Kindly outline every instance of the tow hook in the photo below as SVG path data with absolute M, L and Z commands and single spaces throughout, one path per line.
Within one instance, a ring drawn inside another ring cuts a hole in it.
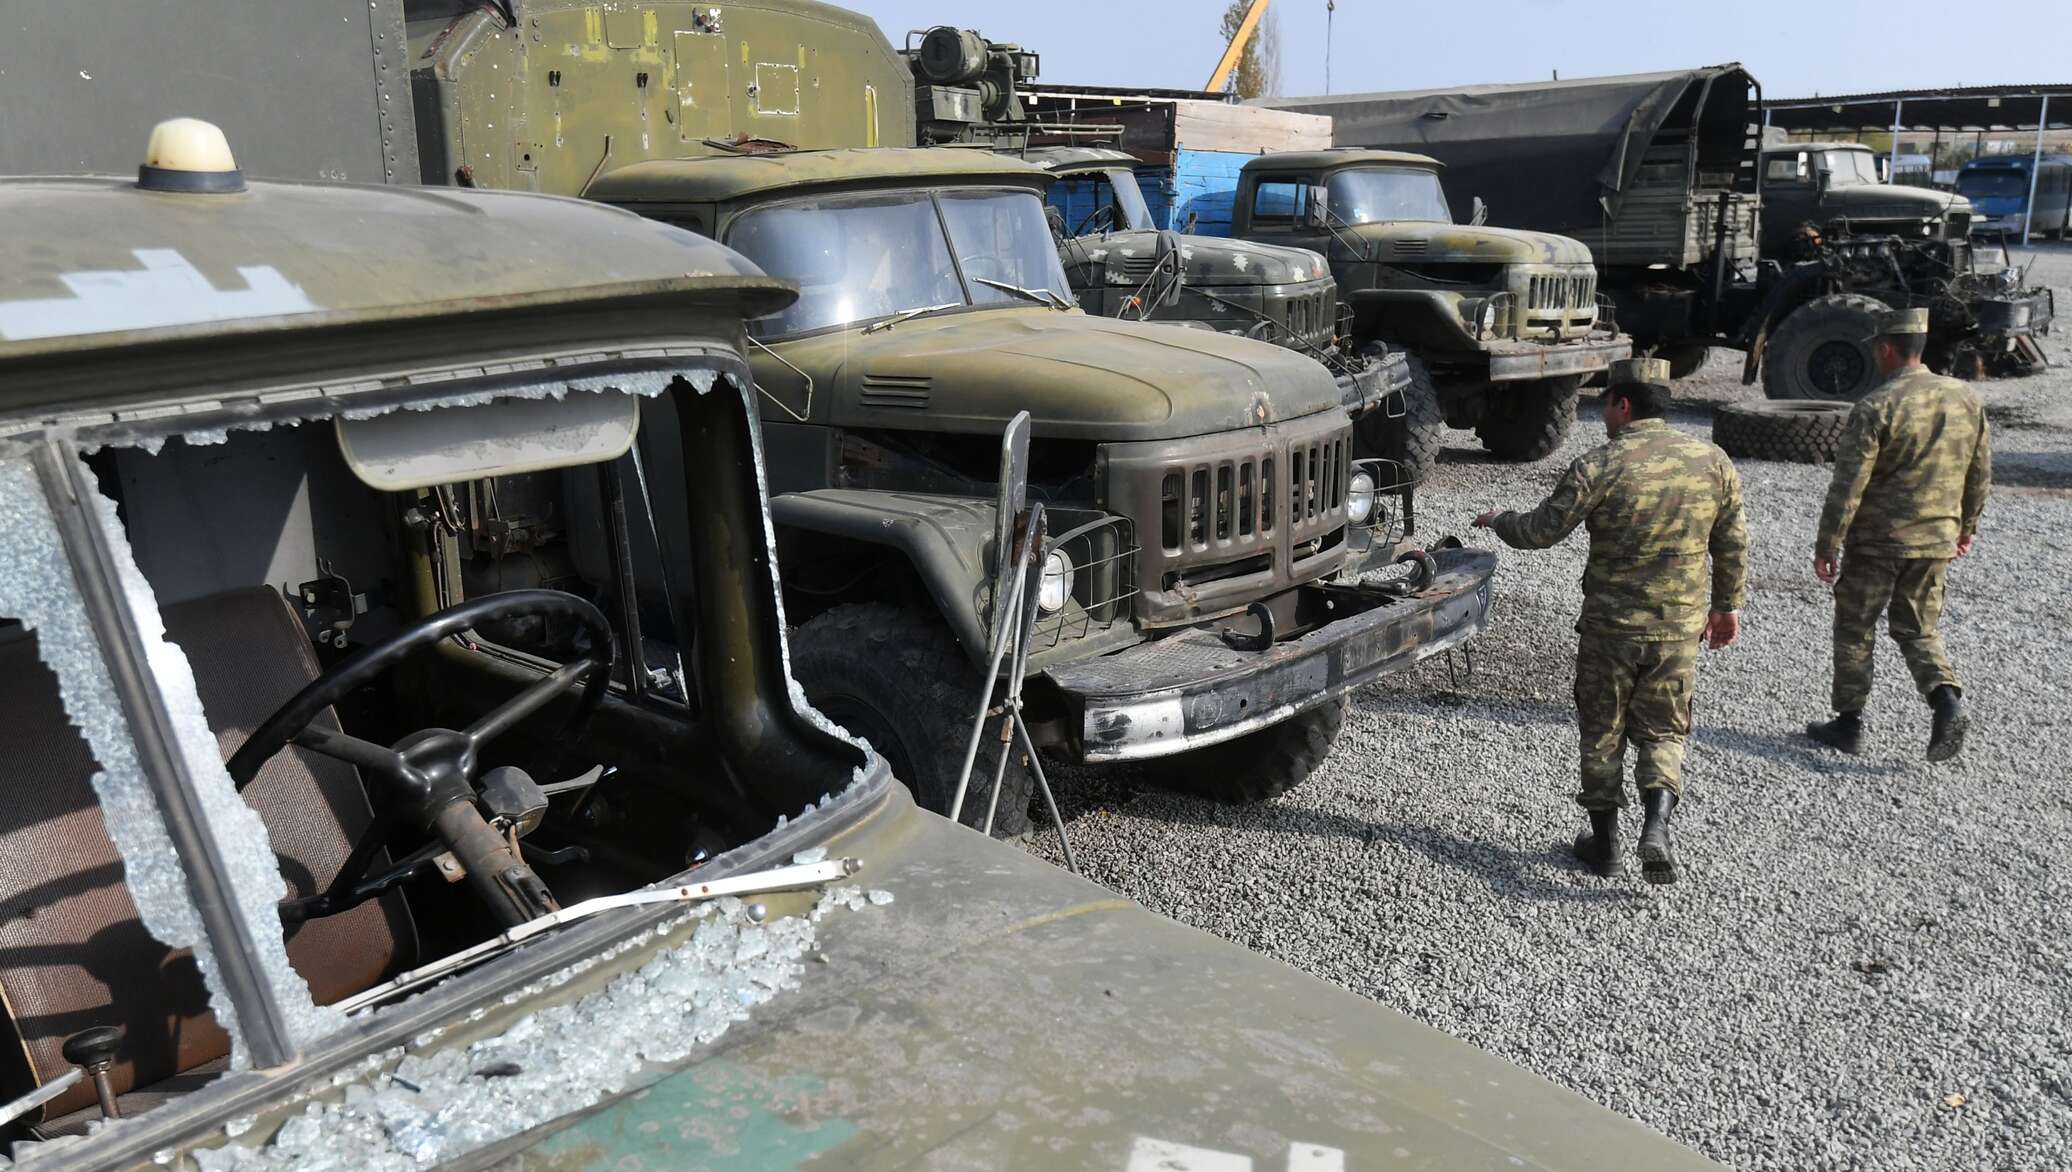
M 1220 630 L 1221 639 L 1232 649 L 1246 651 L 1263 651 L 1272 647 L 1276 638 L 1275 620 L 1271 611 L 1264 602 L 1255 600 L 1248 605 L 1245 614 L 1258 620 L 1259 630 L 1253 635 L 1227 629 Z

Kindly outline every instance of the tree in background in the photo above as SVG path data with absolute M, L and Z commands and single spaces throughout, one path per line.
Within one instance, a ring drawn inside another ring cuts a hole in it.
M 1230 89 L 1241 99 L 1275 95 L 1279 91 L 1281 66 L 1277 11 L 1269 7 L 1244 49 L 1231 78 Z M 1226 44 L 1234 36 L 1250 6 L 1250 0 L 1231 0 L 1220 21 L 1220 32 Z

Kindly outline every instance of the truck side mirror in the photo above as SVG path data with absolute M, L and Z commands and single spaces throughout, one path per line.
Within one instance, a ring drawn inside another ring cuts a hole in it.
M 1481 226 L 1486 222 L 1488 215 L 1488 207 L 1481 197 L 1477 196 L 1472 198 L 1472 209 L 1470 226 Z

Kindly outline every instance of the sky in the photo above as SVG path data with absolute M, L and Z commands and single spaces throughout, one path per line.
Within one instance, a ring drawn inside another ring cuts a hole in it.
M 2072 81 L 2072 25 L 2063 0 L 1687 0 L 1338 0 L 1331 34 L 1331 93 L 1408 89 L 1650 71 L 1738 61 L 1750 68 L 1769 99 L 1943 86 Z M 1041 53 L 1043 82 L 1194 88 L 1204 85 L 1224 46 L 1217 27 L 1225 0 L 837 0 L 872 16 L 896 46 L 910 29 L 950 22 Z M 1282 94 L 1295 96 L 1325 93 L 1326 0 L 1273 0 L 1282 46 Z

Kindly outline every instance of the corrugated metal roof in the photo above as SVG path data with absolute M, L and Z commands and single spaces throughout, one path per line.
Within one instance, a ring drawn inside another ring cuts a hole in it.
M 1767 125 L 1802 131 L 1841 131 L 1891 129 L 1896 115 L 1903 130 L 2033 130 L 2039 124 L 2045 97 L 2051 98 L 2050 128 L 2072 127 L 2072 84 L 2048 83 L 1933 88 L 1772 99 L 1763 102 Z

